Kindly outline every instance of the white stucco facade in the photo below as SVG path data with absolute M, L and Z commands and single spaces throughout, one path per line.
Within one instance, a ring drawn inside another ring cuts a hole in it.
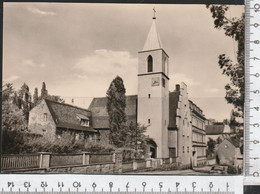
M 168 139 L 169 109 L 169 80 L 168 76 L 169 68 L 169 61 L 168 56 L 164 50 L 160 48 L 161 44 L 156 31 L 155 26 L 155 21 L 153 20 L 152 26 L 148 36 L 149 41 L 146 41 L 144 48 L 148 50 L 143 50 L 138 53 L 138 104 L 137 119 L 138 123 L 148 126 L 146 134 L 150 138 L 157 144 L 156 153 L 156 158 L 169 158 Z M 149 57 L 152 67 L 149 71 L 148 65 Z

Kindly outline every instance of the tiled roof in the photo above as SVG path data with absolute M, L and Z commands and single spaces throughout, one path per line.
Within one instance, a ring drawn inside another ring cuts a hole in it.
M 234 137 L 231 137 L 226 139 L 228 141 L 236 147 L 240 147 L 240 140 L 239 139 Z
M 206 125 L 206 134 L 209 135 L 216 135 L 223 134 L 224 128 L 225 127 L 222 123 L 222 125 L 217 124 L 219 125 L 214 124 L 212 125 Z
M 109 118 L 106 107 L 107 102 L 107 98 L 105 97 L 101 97 L 103 98 L 94 98 L 91 103 L 88 109 L 89 110 L 92 112 L 92 124 L 93 128 L 98 129 L 109 129 Z M 129 96 L 126 96 L 126 108 L 125 110 L 127 118 L 127 123 L 132 122 L 136 123 L 137 121 L 137 95 L 133 95 Z
M 162 44 L 158 33 L 157 32 L 156 28 L 155 19 L 154 19 L 148 35 L 144 46 L 142 51 L 146 51 L 151 50 L 158 49 L 162 48 Z
M 85 131 L 92 132 L 98 132 L 91 127 L 81 126 L 80 121 L 77 117 L 80 115 L 85 118 L 90 118 L 91 116 L 91 112 L 88 110 L 74 106 L 68 104 L 62 103 L 57 102 L 45 99 L 45 101 L 49 109 L 57 128 L 65 128 L 75 130 Z
M 176 120 L 177 111 L 179 98 L 180 92 L 181 91 L 173 91 L 175 92 L 170 92 L 169 95 L 169 123 L 168 129 L 170 130 L 174 130 L 177 129 Z

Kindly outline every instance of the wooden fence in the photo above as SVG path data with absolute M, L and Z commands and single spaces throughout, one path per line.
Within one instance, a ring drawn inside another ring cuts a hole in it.
M 31 154 L 29 155 L 2 155 L 1 164 L 1 168 L 4 169 L 8 170 L 11 169 L 17 169 L 34 168 L 39 168 L 39 154 Z

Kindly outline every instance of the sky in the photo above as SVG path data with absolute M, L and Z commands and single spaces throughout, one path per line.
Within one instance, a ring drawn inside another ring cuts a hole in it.
M 62 96 L 69 104 L 73 98 L 76 105 L 87 108 L 93 97 L 104 97 L 111 82 L 118 74 L 124 81 L 127 95 L 137 94 L 137 77 L 138 51 L 142 50 L 152 22 L 153 8 L 156 8 L 156 25 L 164 49 L 169 56 L 169 75 L 170 79 L 169 86 L 170 91 L 174 90 L 176 84 L 183 82 L 187 84 L 190 99 L 200 107 L 207 118 L 213 118 L 219 121 L 230 117 L 231 105 L 226 103 L 224 86 L 229 82 L 229 78 L 224 75 L 218 65 L 218 56 L 224 53 L 235 61 L 236 43 L 230 37 L 226 37 L 223 30 L 215 29 L 210 12 L 204 5 L 188 5 L 118 4 L 34 3 L 4 3 L 3 30 L 3 83 L 11 82 L 17 90 L 24 82 L 29 86 L 32 95 L 35 87 L 40 91 L 43 82 L 45 82 L 49 94 Z M 240 17 L 244 11 L 244 5 L 230 6 L 229 17 Z

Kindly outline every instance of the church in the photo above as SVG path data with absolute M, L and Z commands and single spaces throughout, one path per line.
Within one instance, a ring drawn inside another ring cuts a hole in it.
M 177 86 L 173 92 L 169 92 L 169 70 L 170 66 L 169 57 L 162 45 L 156 26 L 156 18 L 154 15 L 152 22 L 152 24 L 143 48 L 138 54 L 138 94 L 136 95 L 126 96 L 126 108 L 127 122 L 136 122 L 142 125 L 148 126 L 146 134 L 148 138 L 148 150 L 153 158 L 173 158 L 175 162 L 179 162 L 183 165 L 191 165 L 195 155 L 192 146 L 192 131 L 190 103 L 188 96 L 187 86 L 184 82 Z M 109 131 L 108 114 L 106 110 L 106 97 L 101 98 L 94 98 L 88 109 L 92 114 L 92 120 L 93 128 L 99 131 L 100 133 Z
M 148 144 L 147 150 L 152 158 L 160 158 L 164 159 L 171 158 L 174 162 L 178 162 L 185 166 L 197 165 L 197 157 L 206 159 L 206 143 L 203 137 L 205 134 L 205 118 L 202 112 L 194 103 L 190 101 L 188 96 L 187 85 L 183 83 L 176 85 L 175 91 L 169 92 L 169 70 L 170 66 L 169 57 L 163 46 L 156 28 L 156 17 L 152 17 L 152 24 L 143 48 L 138 54 L 138 91 L 137 95 L 126 96 L 126 114 L 127 122 L 132 122 L 147 126 L 146 132 Z M 97 132 L 109 134 L 109 118 L 106 108 L 107 100 L 105 96 L 100 98 L 94 98 L 87 109 L 78 108 L 78 107 L 62 103 L 45 101 L 39 104 L 30 111 L 29 122 L 29 129 L 35 133 L 44 133 L 52 127 L 53 135 L 57 134 L 57 130 L 67 129 L 77 132 L 80 130 L 84 132 L 86 136 L 93 137 Z M 68 115 L 67 119 L 63 119 L 62 114 Z M 202 136 L 201 141 L 196 137 Z M 199 122 L 203 125 L 194 125 Z M 196 152 L 200 152 L 199 156 Z M 50 123 L 47 119 L 50 118 Z

